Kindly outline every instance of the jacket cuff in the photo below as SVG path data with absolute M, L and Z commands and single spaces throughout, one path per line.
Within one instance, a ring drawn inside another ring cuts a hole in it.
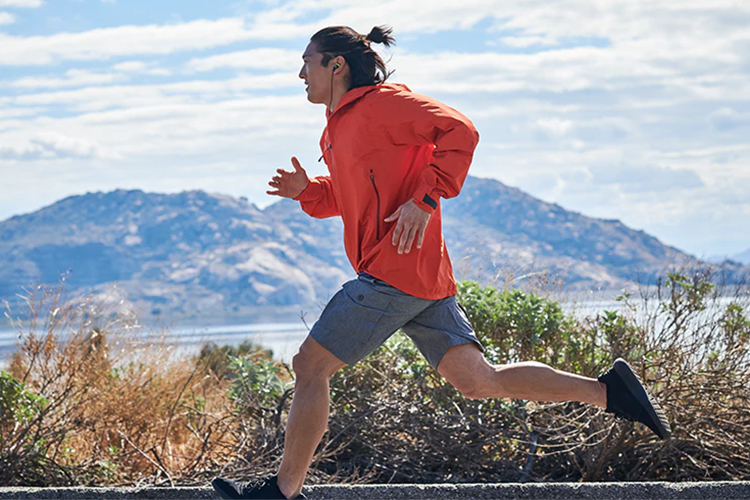
M 322 197 L 324 193 L 324 189 L 319 180 L 315 178 L 308 178 L 309 182 L 308 185 L 302 193 L 293 199 L 297 201 L 304 202 L 313 201 L 318 199 Z
M 430 213 L 434 212 L 438 206 L 438 198 L 428 193 L 424 193 L 420 196 L 418 195 L 413 198 L 414 203 L 419 207 L 424 210 Z

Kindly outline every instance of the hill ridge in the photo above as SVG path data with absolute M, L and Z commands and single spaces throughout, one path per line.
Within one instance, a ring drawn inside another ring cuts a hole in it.
M 343 250 L 341 219 L 314 219 L 303 213 L 296 201 L 283 199 L 262 209 L 242 198 L 196 190 L 170 194 L 120 189 L 70 196 L 37 211 L 0 221 L 0 300 L 19 301 L 15 296 L 23 286 L 58 282 L 60 274 L 72 269 L 68 284 L 72 289 L 106 293 L 116 284 L 118 297 L 126 305 L 150 315 L 169 317 L 214 314 L 225 316 L 244 315 L 257 306 L 323 303 L 346 280 L 354 275 Z M 521 190 L 494 180 L 469 176 L 459 197 L 442 201 L 444 233 L 458 278 L 482 278 L 480 270 L 491 276 L 507 265 L 528 272 L 547 272 L 562 276 L 570 288 L 620 288 L 638 277 L 653 276 L 677 265 L 701 265 L 697 259 L 640 230 L 630 229 L 618 220 L 596 219 L 535 198 Z M 729 271 L 737 273 L 747 269 L 738 264 L 729 264 Z

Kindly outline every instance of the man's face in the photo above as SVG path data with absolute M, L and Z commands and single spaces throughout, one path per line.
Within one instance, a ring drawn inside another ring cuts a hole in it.
M 310 42 L 302 56 L 303 60 L 303 65 L 298 76 L 305 81 L 308 100 L 313 103 L 324 104 L 328 104 L 331 97 L 331 92 L 333 65 L 331 60 L 326 67 L 321 64 L 322 58 L 322 54 L 318 52 L 314 43 Z

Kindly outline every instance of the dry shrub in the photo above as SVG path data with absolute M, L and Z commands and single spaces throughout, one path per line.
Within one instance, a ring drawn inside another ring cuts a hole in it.
M 226 395 L 232 386 L 231 374 L 214 368 L 228 364 L 227 355 L 245 354 L 252 367 L 256 358 L 270 359 L 270 353 L 252 348 L 242 352 L 216 351 L 207 346 L 197 358 L 179 352 L 162 339 L 146 338 L 132 318 L 108 311 L 106 307 L 87 298 L 64 301 L 62 287 L 52 289 L 39 287 L 27 297 L 28 310 L 27 319 L 18 323 L 22 338 L 0 387 L 0 485 L 144 484 L 188 484 L 202 482 L 226 462 L 226 457 L 241 455 L 262 435 L 264 426 L 246 412 L 237 412 L 237 403 Z M 249 460 L 256 458 L 253 450 Z
M 747 288 L 723 285 L 705 271 L 671 273 L 668 279 L 640 289 L 640 296 L 620 296 L 621 309 L 582 319 L 566 316 L 556 302 L 516 290 L 500 291 L 471 282 L 461 283 L 459 295 L 493 362 L 500 364 L 524 360 L 536 360 L 566 370 L 594 377 L 606 370 L 617 356 L 626 358 L 663 406 L 673 425 L 673 438 L 661 442 L 645 426 L 617 420 L 597 408 L 576 403 L 539 404 L 520 401 L 468 401 L 438 377 L 405 337 L 397 336 L 359 366 L 346 368 L 334 377 L 332 384 L 333 408 L 329 431 L 315 465 L 319 470 L 355 481 L 380 482 L 441 482 L 665 480 L 669 481 L 750 479 L 750 322 L 745 315 L 748 303 Z

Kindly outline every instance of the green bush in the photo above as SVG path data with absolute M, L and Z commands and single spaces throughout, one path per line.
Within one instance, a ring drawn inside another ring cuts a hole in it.
M 23 476 L 26 481 L 35 482 L 45 475 L 48 447 L 46 438 L 37 438 L 32 434 L 24 431 L 30 428 L 31 423 L 42 413 L 49 403 L 46 399 L 27 390 L 23 384 L 4 371 L 0 371 L 0 468 L 3 472 L 0 477 L 15 473 Z
M 580 358 L 582 349 L 591 341 L 590 332 L 582 330 L 573 318 L 565 315 L 559 303 L 522 290 L 498 290 L 490 286 L 482 288 L 479 284 L 473 281 L 466 281 L 458 284 L 458 299 L 465 309 L 474 329 L 486 347 L 486 356 L 491 363 L 500 364 L 522 361 L 534 360 L 562 368 L 568 368 L 581 371 Z
M 655 287 L 642 289 L 637 301 L 624 293 L 617 311 L 605 311 L 593 318 L 579 319 L 565 314 L 557 302 L 518 290 L 501 291 L 472 282 L 460 283 L 458 296 L 487 351 L 489 361 L 500 364 L 524 360 L 542 361 L 556 368 L 596 377 L 617 357 L 625 357 L 662 404 L 673 424 L 673 438 L 662 442 L 642 425 L 616 420 L 595 407 L 574 403 L 543 404 L 514 400 L 467 401 L 432 370 L 405 336 L 397 335 L 359 365 L 344 369 L 332 378 L 332 419 L 316 463 L 317 473 L 367 482 L 438 482 L 660 480 L 750 479 L 750 420 L 750 325 L 740 301 L 747 305 L 746 292 L 737 288 L 733 302 L 725 304 L 727 288 L 719 289 L 705 273 L 674 273 Z
M 276 406 L 291 393 L 292 386 L 289 374 L 286 379 L 282 378 L 282 371 L 285 367 L 281 364 L 263 356 L 250 357 L 246 356 L 235 357 L 230 356 L 229 370 L 234 374 L 232 385 L 228 392 L 229 399 L 233 401 L 240 411 L 244 411 L 250 408 Z
M 13 377 L 8 373 L 0 370 L 0 444 L 10 429 L 20 425 L 28 424 L 34 417 L 38 416 L 48 403 L 46 399 L 31 392 L 25 389 L 24 385 Z
M 231 345 L 226 345 L 220 346 L 213 342 L 210 342 L 203 345 L 195 361 L 205 367 L 220 379 L 234 377 L 234 372 L 230 364 L 230 359 L 246 356 L 260 356 L 266 359 L 273 359 L 273 352 L 263 348 L 249 341 L 244 341 L 237 346 Z

